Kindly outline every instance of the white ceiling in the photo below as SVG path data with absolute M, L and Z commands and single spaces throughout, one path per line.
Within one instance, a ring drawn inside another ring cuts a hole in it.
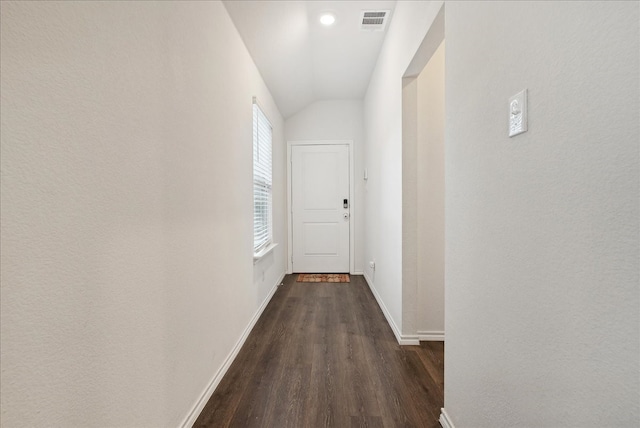
M 361 12 L 365 10 L 390 10 L 389 20 L 393 19 L 395 1 L 268 1 L 225 0 L 224 4 L 271 92 L 283 116 L 287 118 L 314 101 L 330 99 L 360 99 L 364 96 L 384 38 L 386 31 L 364 31 L 360 29 Z M 320 14 L 328 11 L 334 13 L 338 19 L 332 27 L 325 27 L 319 23 Z

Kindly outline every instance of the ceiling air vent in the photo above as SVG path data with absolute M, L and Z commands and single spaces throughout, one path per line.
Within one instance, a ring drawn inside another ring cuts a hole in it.
M 385 29 L 388 20 L 389 10 L 373 10 L 371 11 L 363 11 L 361 17 L 361 30 L 370 31 L 381 31 Z

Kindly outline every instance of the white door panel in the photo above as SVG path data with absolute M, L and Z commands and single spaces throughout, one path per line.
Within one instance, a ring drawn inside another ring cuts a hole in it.
M 332 153 L 312 152 L 306 153 L 302 152 L 300 156 L 303 174 L 301 175 L 302 185 L 303 209 L 308 211 L 321 210 L 334 210 L 336 207 L 336 201 L 335 197 L 339 187 L 338 176 L 338 157 L 336 152 Z
M 342 205 L 346 198 L 350 205 L 349 184 L 349 151 L 347 145 L 302 145 L 292 147 L 292 174 L 293 262 L 293 271 L 305 273 L 349 272 L 349 237 L 350 223 L 349 208 Z
M 304 255 L 327 256 L 338 256 L 338 251 L 339 223 L 317 223 L 309 222 L 303 224 L 304 248 Z

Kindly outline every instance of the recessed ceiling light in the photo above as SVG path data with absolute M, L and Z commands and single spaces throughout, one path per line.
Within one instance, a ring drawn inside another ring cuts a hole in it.
M 336 16 L 330 13 L 324 13 L 324 14 L 320 16 L 320 23 L 326 26 L 330 26 L 334 24 L 336 20 Z

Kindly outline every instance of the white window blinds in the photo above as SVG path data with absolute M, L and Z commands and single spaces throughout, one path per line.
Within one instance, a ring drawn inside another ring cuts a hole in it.
M 255 101 L 253 107 L 253 177 L 254 199 L 254 253 L 258 252 L 270 244 L 272 240 L 272 228 L 271 224 L 272 210 L 272 127 L 268 120 Z

